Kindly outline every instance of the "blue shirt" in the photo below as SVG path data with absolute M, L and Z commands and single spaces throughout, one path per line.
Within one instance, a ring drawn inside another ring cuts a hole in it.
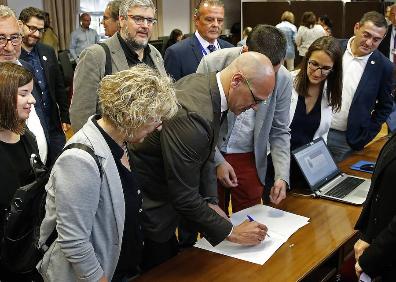
M 81 52 L 86 48 L 94 44 L 99 42 L 99 36 L 95 30 L 90 28 L 88 29 L 84 29 L 80 26 L 79 28 L 72 32 L 71 37 L 70 48 L 70 52 L 72 56 L 75 60 L 79 57 Z
M 31 65 L 34 71 L 34 75 L 38 83 L 40 88 L 41 98 L 41 105 L 46 118 L 47 125 L 50 123 L 49 119 L 51 115 L 51 99 L 48 88 L 48 84 L 46 78 L 44 68 L 42 67 L 39 55 L 35 47 L 33 47 L 32 51 L 26 51 L 23 47 L 21 51 L 25 53 L 27 62 Z M 44 55 L 43 60 L 47 59 Z

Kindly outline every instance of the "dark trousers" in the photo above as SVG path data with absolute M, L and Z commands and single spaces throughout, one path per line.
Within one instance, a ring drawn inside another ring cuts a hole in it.
M 179 250 L 178 246 L 178 242 L 175 234 L 167 241 L 162 243 L 153 241 L 146 237 L 144 243 L 143 255 L 141 268 L 143 272 L 145 272 L 164 262 L 173 257 L 176 256 Z

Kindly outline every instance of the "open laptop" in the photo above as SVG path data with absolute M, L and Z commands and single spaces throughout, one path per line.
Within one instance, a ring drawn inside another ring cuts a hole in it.
M 318 138 L 307 144 L 292 151 L 292 154 L 301 170 L 310 187 L 310 188 L 315 195 L 320 197 L 343 202 L 358 205 L 362 204 L 366 199 L 370 186 L 371 180 L 352 176 L 342 173 L 337 166 L 323 139 L 324 138 Z

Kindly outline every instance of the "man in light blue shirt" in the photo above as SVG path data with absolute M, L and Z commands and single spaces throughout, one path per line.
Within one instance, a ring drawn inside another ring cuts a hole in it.
M 91 18 L 88 13 L 84 13 L 80 15 L 80 21 L 81 25 L 79 28 L 72 32 L 71 37 L 70 48 L 70 52 L 74 60 L 78 60 L 81 52 L 87 47 L 91 45 L 99 42 L 99 36 L 94 29 L 89 28 L 91 22 Z

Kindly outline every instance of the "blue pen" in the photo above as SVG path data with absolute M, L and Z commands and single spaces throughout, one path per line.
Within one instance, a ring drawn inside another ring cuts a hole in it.
M 249 215 L 247 215 L 248 220 L 251 222 L 256 221 Z M 267 232 L 266 236 L 270 237 L 270 236 Z

